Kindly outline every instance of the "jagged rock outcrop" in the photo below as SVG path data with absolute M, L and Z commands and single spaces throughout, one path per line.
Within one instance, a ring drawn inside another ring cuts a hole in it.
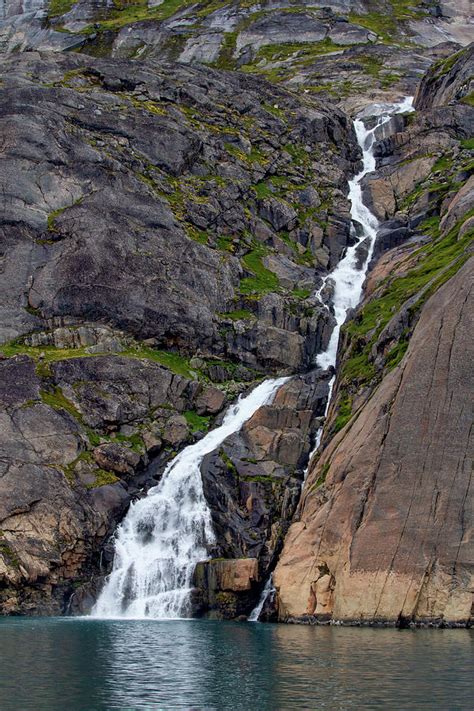
M 419 90 L 415 117 L 397 118 L 378 135 L 377 170 L 365 184 L 367 200 L 384 223 L 365 303 L 344 330 L 335 396 L 326 424 L 321 457 L 313 465 L 276 574 L 279 618 L 441 620 L 464 625 L 468 616 L 469 556 L 464 512 L 465 470 L 457 467 L 450 500 L 445 493 L 456 457 L 468 452 L 462 384 L 469 364 L 460 354 L 467 345 L 467 263 L 472 237 L 472 47 L 446 60 L 454 45 L 447 43 L 424 52 L 386 46 L 387 32 L 364 2 L 296 8 L 284 1 L 256 16 L 247 3 L 201 4 L 188 3 L 178 13 L 162 5 L 102 8 L 87 0 L 46 21 L 38 2 L 32 24 L 21 18 L 22 43 L 11 19 L 0 29 L 2 50 L 82 46 L 82 50 L 114 58 L 31 52 L 4 60 L 1 72 L 1 119 L 3 132 L 0 313 L 0 372 L 0 611 L 4 613 L 58 613 L 88 611 L 111 561 L 110 536 L 132 499 L 155 483 L 172 455 L 218 421 L 226 402 L 263 374 L 304 372 L 314 367 L 315 355 L 328 344 L 333 319 L 313 295 L 324 274 L 335 266 L 352 240 L 346 180 L 357 170 L 359 155 L 349 117 L 317 96 L 330 96 L 353 112 L 367 102 L 410 92 L 423 69 L 441 57 Z M 298 501 L 305 466 L 325 405 L 329 375 L 313 372 L 290 379 L 275 399 L 203 462 L 203 481 L 218 539 L 213 560 L 197 567 L 195 602 L 198 613 L 230 618 L 248 613 L 279 554 Z M 417 17 L 393 14 L 393 30 L 434 45 L 426 34 L 428 3 Z M 300 96 L 263 80 L 258 74 L 300 88 Z M 185 64 L 201 62 L 242 70 L 241 74 Z M 426 517 L 426 539 L 416 548 L 419 517 Z M 441 544 L 438 539 L 441 516 L 450 526 Z M 433 488 L 431 462 L 443 462 Z M 404 494 L 415 484 L 420 495 L 401 499 L 399 483 Z M 438 408 L 441 401 L 452 416 L 447 423 Z M 181 64 L 159 62 L 153 55 L 181 60 Z
M 97 0 L 67 0 L 61 3 L 45 0 L 30 2 L 5 0 L 4 16 L 0 21 L 0 52 L 15 52 L 35 49 L 76 50 L 97 56 L 143 59 L 149 57 L 189 63 L 209 64 L 224 69 L 239 69 L 320 94 L 355 113 L 371 101 L 390 100 L 401 93 L 411 94 L 423 71 L 434 61 L 469 43 L 472 37 L 470 2 L 439 2 L 435 0 L 414 0 L 409 4 L 395 0 L 322 1 L 308 0 L 281 0 L 250 3 L 242 0 L 223 0 L 217 4 L 212 0 L 173 2 L 124 2 L 104 3 Z
M 345 176 L 357 166 L 359 154 L 350 122 L 342 113 L 310 99 L 302 99 L 253 78 L 182 66 L 102 60 L 76 55 L 26 53 L 3 62 L 1 119 L 4 137 L 2 170 L 2 267 L 0 323 L 3 386 L 0 497 L 1 562 L 0 611 L 8 613 L 59 613 L 89 609 L 102 574 L 108 571 L 112 549 L 107 541 L 132 500 L 156 482 L 171 455 L 208 429 L 227 403 L 266 369 L 303 371 L 330 335 L 331 321 L 312 295 L 321 277 L 338 259 L 351 236 Z M 280 497 L 263 517 L 260 547 L 270 546 L 262 571 L 281 542 L 281 533 L 297 501 L 301 463 L 310 446 L 313 409 L 323 407 L 325 393 L 309 386 L 311 396 L 301 394 L 299 410 L 279 423 L 282 443 L 268 455 L 268 481 L 246 483 L 255 500 L 254 511 L 275 486 Z M 251 436 L 240 448 L 263 462 L 265 442 L 254 455 Z M 300 454 L 290 468 L 287 449 L 292 436 Z M 237 490 L 234 507 L 246 507 Z M 291 493 L 285 496 L 284 483 L 291 480 Z M 251 526 L 244 511 L 242 528 Z
M 469 96 L 472 104 L 474 91 L 472 43 L 469 48 L 462 50 L 436 63 L 432 68 L 423 78 L 417 90 L 415 98 L 415 107 L 419 110 L 430 109 L 461 101 L 469 102 Z
M 305 368 L 330 334 L 326 316 L 311 295 L 318 282 L 317 272 L 336 262 L 351 236 L 345 178 L 359 157 L 348 118 L 318 102 L 303 100 L 251 78 L 204 69 L 98 60 L 80 56 L 26 54 L 3 63 L 2 112 L 5 157 L 1 174 L 5 263 L 1 291 L 0 340 L 4 342 L 35 331 L 61 326 L 74 327 L 100 322 L 151 346 L 177 349 L 186 355 L 237 360 L 257 368 Z M 317 191 L 308 206 L 309 184 Z
M 245 618 L 254 605 L 260 579 L 258 567 L 258 560 L 254 558 L 231 559 L 233 560 L 217 559 L 198 563 L 195 570 L 194 579 L 195 588 L 194 597 L 194 605 L 198 615 L 206 612 L 208 616 L 220 619 L 234 619 L 240 617 Z

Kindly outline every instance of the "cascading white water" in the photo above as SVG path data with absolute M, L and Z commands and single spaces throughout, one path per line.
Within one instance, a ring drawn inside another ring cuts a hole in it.
M 332 297 L 331 302 L 335 323 L 327 349 L 317 356 L 316 364 L 324 369 L 335 367 L 341 326 L 345 322 L 348 311 L 356 307 L 360 300 L 369 262 L 372 256 L 379 222 L 363 202 L 361 183 L 364 177 L 375 169 L 376 163 L 374 154 L 375 132 L 395 114 L 413 111 L 413 97 L 406 97 L 403 101 L 394 104 L 374 105 L 366 109 L 366 115 L 378 118 L 373 128 L 368 129 L 361 119 L 354 120 L 354 127 L 359 145 L 363 153 L 363 166 L 361 171 L 349 181 L 349 199 L 351 203 L 351 219 L 359 224 L 359 235 L 355 244 L 349 248 L 334 270 L 323 279 L 323 284 L 315 295 L 320 298 L 329 281 L 332 287 Z M 273 588 L 271 575 L 263 590 L 259 602 L 249 616 L 249 621 L 257 621 L 267 598 Z M 314 447 L 309 457 L 308 464 L 320 445 L 323 428 L 321 427 L 316 434 Z M 325 412 L 326 417 L 329 407 L 336 375 L 331 378 Z M 362 242 L 366 242 L 367 250 L 365 258 L 361 260 L 357 253 Z M 305 479 L 308 471 L 307 467 L 305 474 Z
M 148 492 L 148 496 L 132 504 L 116 535 L 114 564 L 113 569 L 92 612 L 93 617 L 132 618 L 178 618 L 189 613 L 188 604 L 193 572 L 197 562 L 207 558 L 208 548 L 214 541 L 210 511 L 204 496 L 200 468 L 203 457 L 214 450 L 229 436 L 239 430 L 258 408 L 268 403 L 287 378 L 264 381 L 245 398 L 241 398 L 228 411 L 222 424 L 197 443 L 186 448 L 168 465 L 159 484 Z M 340 329 L 349 310 L 359 302 L 368 264 L 372 255 L 378 223 L 375 217 L 363 203 L 360 183 L 365 175 L 376 167 L 373 149 L 375 129 L 396 113 L 411 110 L 411 98 L 400 103 L 376 108 L 370 115 L 380 115 L 376 127 L 367 130 L 361 120 L 354 121 L 357 137 L 363 152 L 363 170 L 348 183 L 352 219 L 361 224 L 361 231 L 357 243 L 348 249 L 344 257 L 323 283 L 319 296 L 330 279 L 333 287 L 332 305 L 336 322 L 326 351 L 317 357 L 317 364 L 323 368 L 335 366 Z M 257 621 L 272 586 L 270 578 L 250 619 Z M 367 255 L 362 264 L 358 260 L 357 247 L 367 239 Z M 330 384 L 328 408 L 333 385 L 334 377 Z M 319 431 L 316 443 L 316 449 L 322 436 Z
M 210 510 L 204 496 L 200 468 L 204 456 L 213 451 L 228 437 L 239 430 L 245 422 L 262 406 L 269 403 L 278 389 L 288 378 L 263 381 L 247 397 L 241 398 L 228 410 L 221 426 L 213 430 L 198 442 L 185 448 L 167 467 L 159 484 L 150 490 L 146 497 L 132 504 L 116 535 L 113 569 L 91 614 L 100 618 L 154 618 L 159 619 L 184 617 L 189 613 L 188 604 L 193 572 L 197 562 L 208 558 L 208 548 L 214 541 Z
M 268 597 L 275 589 L 273 583 L 273 579 L 271 574 L 267 580 L 263 589 L 259 600 L 257 604 L 250 614 L 248 618 L 248 622 L 258 622 L 265 603 Z
M 347 249 L 346 254 L 333 271 L 324 278 L 323 283 L 316 295 L 320 297 L 328 282 L 332 284 L 332 306 L 336 322 L 326 351 L 318 355 L 315 363 L 325 369 L 336 366 L 336 362 L 340 330 L 346 319 L 347 312 L 357 306 L 360 300 L 367 271 L 373 252 L 379 223 L 376 217 L 363 202 L 361 184 L 364 177 L 370 172 L 375 171 L 376 163 L 374 154 L 375 134 L 378 128 L 389 121 L 394 114 L 413 111 L 413 97 L 405 97 L 400 103 L 375 105 L 366 108 L 365 112 L 369 117 L 379 117 L 372 129 L 368 129 L 360 118 L 354 121 L 354 127 L 359 145 L 363 153 L 363 166 L 361 171 L 349 181 L 349 191 L 348 196 L 351 203 L 351 219 L 360 225 L 359 238 L 355 244 Z M 315 440 L 315 445 L 310 456 L 309 461 L 320 445 L 323 428 L 319 428 Z M 329 382 L 329 390 L 325 413 L 326 417 L 330 405 L 335 376 Z M 362 242 L 366 242 L 367 251 L 365 259 L 359 261 L 358 250 Z

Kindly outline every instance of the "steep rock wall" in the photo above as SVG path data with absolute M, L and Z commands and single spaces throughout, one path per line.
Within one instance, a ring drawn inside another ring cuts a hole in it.
M 473 377 L 472 352 L 474 259 L 470 261 L 427 302 L 402 362 L 385 378 L 368 403 L 331 442 L 309 474 L 299 512 L 299 520 L 291 526 L 274 579 L 279 593 L 278 602 L 280 619 L 308 616 L 353 621 L 445 620 L 452 623 L 466 623 L 471 614 L 472 558 L 472 495 L 471 484 L 473 445 L 471 426 Z M 325 481 L 319 484 L 324 471 Z

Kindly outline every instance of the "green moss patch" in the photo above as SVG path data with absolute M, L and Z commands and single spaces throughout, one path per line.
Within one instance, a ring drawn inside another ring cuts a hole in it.
M 75 4 L 76 0 L 50 0 L 48 10 L 48 17 L 52 18 L 56 17 L 61 16 L 69 12 Z
M 247 320 L 256 318 L 255 314 L 248 310 L 244 309 L 241 309 L 230 312 L 220 313 L 219 315 L 221 318 L 228 319 L 235 321 L 242 320 Z
M 91 489 L 100 487 L 106 485 L 113 484 L 121 480 L 112 472 L 101 469 L 95 470 L 96 476 L 95 481 L 89 484 L 87 484 L 86 488 Z
M 262 257 L 267 254 L 267 250 L 260 246 L 256 246 L 253 250 L 243 257 L 242 261 L 243 265 L 246 269 L 254 274 L 254 276 L 242 279 L 240 283 L 240 292 L 243 294 L 262 294 L 277 290 L 279 287 L 279 281 L 277 275 L 265 268 L 262 262 Z
M 207 416 L 203 416 L 192 410 L 184 411 L 184 416 L 190 428 L 192 433 L 199 431 L 203 432 L 207 432 L 210 426 L 211 417 Z

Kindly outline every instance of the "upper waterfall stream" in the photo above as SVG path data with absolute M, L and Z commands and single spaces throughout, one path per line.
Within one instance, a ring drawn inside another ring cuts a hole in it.
M 189 615 L 189 596 L 196 562 L 207 558 L 209 546 L 215 543 L 209 507 L 203 493 L 200 466 L 204 456 L 214 450 L 230 435 L 239 431 L 244 423 L 262 406 L 269 403 L 287 378 L 265 380 L 246 397 L 240 399 L 228 410 L 222 424 L 196 443 L 187 447 L 169 463 L 159 484 L 148 492 L 147 496 L 132 504 L 115 537 L 115 555 L 113 569 L 92 612 L 92 616 L 102 618 L 179 618 Z M 375 126 L 368 130 L 360 119 L 354 122 L 357 138 L 363 152 L 363 170 L 348 183 L 352 219 L 359 224 L 357 242 L 347 249 L 345 256 L 324 280 L 318 296 L 329 283 L 332 288 L 332 307 L 336 322 L 326 351 L 318 355 L 316 364 L 323 368 L 335 366 L 340 329 L 349 310 L 357 306 L 374 246 L 378 223 L 376 218 L 364 204 L 362 198 L 361 182 L 365 175 L 375 169 L 374 145 L 376 129 L 391 118 L 393 114 L 411 110 L 411 98 L 399 103 L 374 107 L 371 116 L 379 116 Z M 257 619 L 265 601 L 261 598 L 258 608 L 251 617 Z M 357 248 L 366 241 L 366 254 L 362 259 Z M 334 377 L 331 382 L 328 407 L 333 384 Z M 321 435 L 319 431 L 316 443 L 317 448 Z

